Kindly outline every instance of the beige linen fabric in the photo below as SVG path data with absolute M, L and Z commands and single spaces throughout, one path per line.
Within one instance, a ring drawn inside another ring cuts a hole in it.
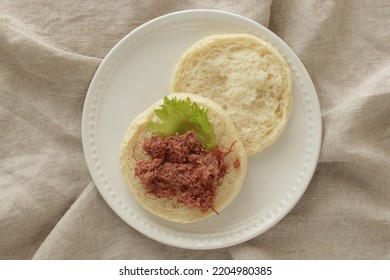
M 0 6 L 0 259 L 390 259 L 390 5 L 389 1 L 194 1 L 52 1 L 2 0 Z M 298 55 L 310 73 L 318 92 L 323 118 L 323 143 L 319 162 L 312 181 L 302 199 L 282 221 L 265 233 L 245 243 L 225 249 L 200 251 L 178 249 L 153 241 L 134 230 L 117 217 L 100 196 L 86 168 L 81 142 L 81 120 L 83 104 L 89 84 L 99 64 L 107 53 L 119 40 L 136 27 L 153 18 L 170 12 L 193 8 L 210 8 L 234 12 L 250 18 L 268 27 L 285 41 Z

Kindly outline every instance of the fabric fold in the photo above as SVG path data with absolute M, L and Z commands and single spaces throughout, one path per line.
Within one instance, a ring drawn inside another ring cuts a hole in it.
M 56 225 L 34 255 L 33 259 L 230 259 L 231 257 L 227 249 L 216 250 L 212 251 L 195 251 L 176 248 L 159 243 L 144 236 L 133 229 L 121 220 L 109 207 L 99 194 L 95 185 L 92 181 L 63 217 Z

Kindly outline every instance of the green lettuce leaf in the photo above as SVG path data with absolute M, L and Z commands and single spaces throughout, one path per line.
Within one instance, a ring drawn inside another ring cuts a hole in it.
M 150 121 L 147 126 L 153 134 L 156 134 L 162 137 L 175 135 L 178 134 L 183 134 L 194 129 L 202 146 L 206 148 L 214 148 L 216 145 L 213 131 L 207 115 L 207 110 L 203 109 L 196 103 L 191 101 L 188 97 L 184 100 L 178 100 L 175 98 L 169 99 L 165 96 L 164 103 L 160 108 L 155 110 L 156 115 L 161 120 L 157 121 Z

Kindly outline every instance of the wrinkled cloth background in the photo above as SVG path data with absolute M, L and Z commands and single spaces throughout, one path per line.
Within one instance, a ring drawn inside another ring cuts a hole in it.
M 0 259 L 390 259 L 390 2 L 386 0 L 378 1 L 234 1 L 85 1 L 1 0 L 0 6 Z M 323 142 L 318 165 L 312 181 L 301 200 L 282 221 L 265 233 L 245 243 L 224 249 L 197 251 L 175 248 L 153 241 L 134 230 L 117 217 L 103 200 L 90 177 L 84 158 L 81 139 L 81 121 L 83 104 L 91 79 L 102 60 L 112 47 L 129 32 L 149 20 L 167 13 L 191 8 L 209 8 L 233 12 L 250 18 L 267 27 L 280 37 L 295 51 L 306 67 L 317 89 L 322 110 L 323 128 Z

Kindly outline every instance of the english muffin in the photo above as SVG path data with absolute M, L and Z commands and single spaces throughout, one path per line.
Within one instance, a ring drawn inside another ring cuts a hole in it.
M 170 92 L 188 92 L 205 97 L 212 100 L 221 106 L 234 124 L 242 141 L 248 156 L 254 155 L 274 143 L 284 130 L 288 122 L 293 102 L 292 77 L 289 66 L 278 50 L 269 43 L 257 37 L 246 34 L 219 34 L 206 37 L 197 42 L 183 53 L 171 76 L 170 87 Z
M 145 111 L 132 120 L 126 132 L 120 148 L 120 156 L 121 170 L 126 183 L 135 199 L 144 209 L 157 216 L 170 221 L 181 223 L 190 223 L 221 213 L 238 195 L 242 187 L 247 170 L 247 155 L 233 123 L 222 108 L 214 102 L 202 96 L 184 93 L 174 93 L 158 101 Z M 198 130 L 202 124 L 211 136 L 204 135 Z M 177 126 L 178 132 L 174 127 L 172 135 L 159 135 L 171 130 L 172 126 Z M 206 113 L 209 124 L 203 125 Z M 182 119 L 189 116 L 189 125 Z M 167 108 L 177 106 L 184 110 L 173 108 Z M 187 131 L 181 129 L 187 127 Z

